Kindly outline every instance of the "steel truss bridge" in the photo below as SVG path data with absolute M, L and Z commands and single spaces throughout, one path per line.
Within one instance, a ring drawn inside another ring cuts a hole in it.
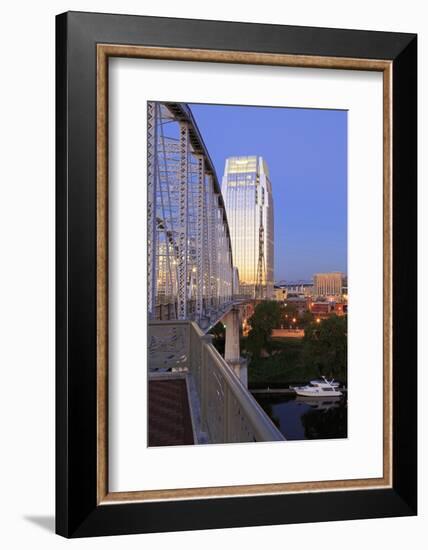
M 224 202 L 213 164 L 190 109 L 186 103 L 148 102 L 148 300 L 149 320 L 195 320 L 205 332 L 226 314 L 234 304 L 233 295 L 238 283 L 238 274 L 233 265 L 231 243 Z
M 247 389 L 247 365 L 240 357 L 239 332 L 242 301 L 233 299 L 238 287 L 238 274 L 233 264 L 231 242 L 225 208 L 219 183 L 210 157 L 188 105 L 184 103 L 150 102 L 148 106 L 148 230 L 149 398 L 158 408 L 155 418 L 163 418 L 165 406 L 161 387 L 184 380 L 189 401 L 188 415 L 192 423 L 192 443 L 220 443 L 250 441 L 277 441 L 285 439 Z M 153 416 L 149 416 L 149 431 L 152 435 L 152 445 L 171 444 L 171 436 L 167 428 L 171 421 L 169 412 L 164 422 L 153 423 Z M 223 358 L 216 350 L 206 332 L 223 318 L 226 325 L 225 352 Z M 185 420 L 183 415 L 174 419 L 174 425 L 182 426 L 178 433 L 184 433 Z M 178 444 L 190 444 L 187 440 Z

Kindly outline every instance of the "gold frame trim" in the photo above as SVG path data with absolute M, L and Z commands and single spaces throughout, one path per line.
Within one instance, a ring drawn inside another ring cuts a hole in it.
M 387 488 L 392 487 L 392 260 L 392 61 L 345 58 L 194 49 L 98 44 L 97 49 L 97 501 L 98 505 L 106 505 L 111 503 L 231 497 L 303 492 Z M 373 71 L 383 72 L 383 320 L 383 478 L 311 482 L 262 484 L 234 486 L 119 492 L 109 492 L 108 487 L 108 61 L 109 57 L 120 57 L 265 65 Z

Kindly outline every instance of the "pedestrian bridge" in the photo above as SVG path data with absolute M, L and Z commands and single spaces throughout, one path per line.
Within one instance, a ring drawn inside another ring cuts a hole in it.
M 284 439 L 247 389 L 247 364 L 240 358 L 239 339 L 240 315 L 245 302 L 237 298 L 239 281 L 237 269 L 233 265 L 232 247 L 225 207 L 214 167 L 189 106 L 184 103 L 148 102 L 148 294 L 149 342 L 149 445 L 183 444 L 213 442 L 273 441 Z M 225 358 L 221 356 L 214 347 L 207 332 L 221 319 L 226 326 Z
M 203 333 L 196 322 L 185 321 L 150 322 L 149 375 L 149 446 L 158 446 L 172 444 L 192 444 L 270 441 L 283 441 L 284 437 L 273 423 L 238 377 L 211 343 L 212 336 Z M 179 395 L 177 383 L 182 380 L 183 390 Z

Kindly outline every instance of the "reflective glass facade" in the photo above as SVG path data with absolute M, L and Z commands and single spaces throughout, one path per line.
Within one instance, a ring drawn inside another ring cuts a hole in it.
M 233 261 L 238 270 L 240 295 L 263 299 L 273 299 L 274 231 L 274 215 L 272 191 L 268 168 L 262 157 L 249 156 L 247 157 L 231 157 L 226 160 L 225 169 L 222 184 L 222 193 L 225 203 L 232 243 Z

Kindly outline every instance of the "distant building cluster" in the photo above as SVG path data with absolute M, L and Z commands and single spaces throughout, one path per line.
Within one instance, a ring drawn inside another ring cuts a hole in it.
M 313 296 L 313 282 L 293 282 L 291 283 L 280 283 L 274 286 L 274 292 L 276 300 L 280 301 L 285 298 L 289 295 L 296 295 Z
M 293 310 L 297 312 L 297 315 L 302 316 L 309 311 L 316 319 L 322 319 L 328 317 L 333 314 L 340 316 L 348 313 L 347 280 L 345 274 L 338 272 L 331 272 L 329 273 L 318 273 L 314 274 L 312 282 L 282 283 L 274 286 L 274 299 L 279 302 L 292 306 Z

